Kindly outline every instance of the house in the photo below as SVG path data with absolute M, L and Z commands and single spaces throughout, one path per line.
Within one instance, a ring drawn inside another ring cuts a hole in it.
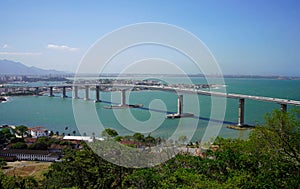
M 42 137 L 45 136 L 49 136 L 50 132 L 45 128 L 41 126 L 37 126 L 37 127 L 28 128 L 28 131 L 30 135 L 34 138 Z

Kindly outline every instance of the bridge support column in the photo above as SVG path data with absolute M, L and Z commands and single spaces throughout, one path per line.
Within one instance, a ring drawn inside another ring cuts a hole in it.
M 38 96 L 39 92 L 39 87 L 35 87 L 35 96 Z
M 100 102 L 101 102 L 100 98 L 100 94 L 99 93 L 100 87 L 98 86 L 96 86 L 96 96 L 95 103 Z
M 243 126 L 244 124 L 244 101 L 245 101 L 242 97 L 240 100 L 239 98 L 239 102 L 238 117 L 238 126 Z
M 84 100 L 89 100 L 89 86 L 85 86 L 85 96 Z
M 66 98 L 67 97 L 66 92 L 66 87 L 64 85 L 63 90 L 62 98 Z
M 53 97 L 54 96 L 53 93 L 53 87 L 49 87 L 49 97 Z
M 287 112 L 287 104 L 281 104 L 281 111 L 283 112 Z
M 122 89 L 124 90 L 121 90 L 121 106 L 125 106 L 126 104 L 126 90 Z
M 177 113 L 169 114 L 168 113 L 166 117 L 169 118 L 173 118 L 171 119 L 178 118 L 188 117 L 192 117 L 195 115 L 192 113 L 183 113 L 183 95 L 178 95 L 177 104 Z
M 183 95 L 178 95 L 178 101 L 177 108 L 177 112 L 178 114 L 182 114 L 183 112 Z
M 78 86 L 74 86 L 73 96 L 74 94 L 73 99 L 78 99 Z

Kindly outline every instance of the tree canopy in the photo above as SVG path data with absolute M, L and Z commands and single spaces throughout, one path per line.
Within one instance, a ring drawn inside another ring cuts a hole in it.
M 102 131 L 101 136 L 108 137 L 114 137 L 118 136 L 118 132 L 115 130 L 110 128 L 106 128 L 106 129 Z
M 244 140 L 240 139 L 233 139 L 217 138 L 215 142 L 217 149 L 210 149 L 206 151 L 206 157 L 195 156 L 190 154 L 179 154 L 165 162 L 154 167 L 138 169 L 121 167 L 111 163 L 103 159 L 93 152 L 89 146 L 85 145 L 82 150 L 74 150 L 66 149 L 62 162 L 56 162 L 51 165 L 49 170 L 45 175 L 45 179 L 40 183 L 42 187 L 47 188 L 153 188 L 242 188 L 300 188 L 300 180 L 299 144 L 300 118 L 297 112 L 288 113 L 277 111 L 274 112 L 266 116 L 266 123 L 258 126 L 252 131 L 248 139 Z M 0 174 L 0 187 L 6 188 L 4 184 L 10 179 L 15 179 L 6 177 Z M 31 188 L 37 187 L 33 181 L 27 181 Z

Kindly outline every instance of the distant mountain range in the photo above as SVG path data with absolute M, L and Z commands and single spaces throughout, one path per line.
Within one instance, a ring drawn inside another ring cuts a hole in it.
M 47 75 L 51 74 L 56 75 L 66 74 L 66 72 L 54 70 L 49 70 L 38 68 L 33 66 L 29 67 L 19 62 L 15 62 L 10 60 L 3 59 L 5 60 L 0 60 L 0 75 Z

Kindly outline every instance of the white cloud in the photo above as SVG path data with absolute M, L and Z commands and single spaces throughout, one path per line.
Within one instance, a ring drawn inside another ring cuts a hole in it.
M 66 45 L 62 45 L 48 44 L 47 47 L 49 49 L 59 50 L 64 51 L 77 51 L 80 49 L 78 48 L 70 47 Z
M 2 48 L 5 49 L 11 47 L 7 44 L 4 44 Z
M 0 55 L 6 55 L 21 56 L 38 56 L 43 54 L 39 52 L 0 52 Z

